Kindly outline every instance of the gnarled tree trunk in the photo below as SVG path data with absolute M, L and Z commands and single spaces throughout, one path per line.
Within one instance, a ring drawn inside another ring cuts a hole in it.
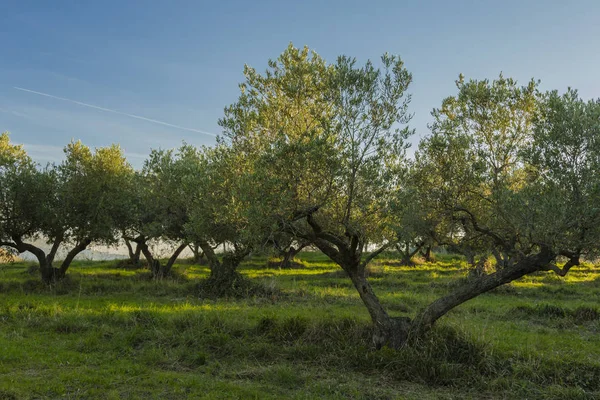
M 556 255 L 547 249 L 544 249 L 537 254 L 527 257 L 512 265 L 511 267 L 499 270 L 489 275 L 483 275 L 469 280 L 463 285 L 451 293 L 433 302 L 418 314 L 413 321 L 411 325 L 411 334 L 419 336 L 428 331 L 438 319 L 454 308 L 471 299 L 502 285 L 513 281 L 525 275 L 542 269 L 553 261 Z
M 421 255 L 423 256 L 424 260 L 424 261 L 429 263 L 434 261 L 434 259 L 432 251 L 432 245 L 428 245 L 427 247 L 426 245 L 425 251 L 421 251 Z
M 128 238 L 124 238 L 124 241 L 127 248 L 128 249 L 129 261 L 132 265 L 136 266 L 140 264 L 140 260 L 142 249 L 139 243 L 138 243 L 134 241 L 135 245 L 135 250 L 133 247 L 130 240 Z
M 290 246 L 287 251 L 283 251 L 279 254 L 282 256 L 282 260 L 280 264 L 280 269 L 288 269 L 292 267 L 292 262 L 296 255 L 308 245 L 307 243 L 299 243 L 298 247 Z
M 373 325 L 373 332 L 372 337 L 373 345 L 378 349 L 384 346 L 388 346 L 394 348 L 400 347 L 407 339 L 410 325 L 408 318 L 393 318 L 389 316 L 374 292 L 365 275 L 365 266 L 358 262 L 354 261 L 343 266 L 343 268 L 349 276 L 361 299 L 368 311 Z
M 63 237 L 59 236 L 55 239 L 48 254 L 41 249 L 34 245 L 24 242 L 21 237 L 13 236 L 11 242 L 3 242 L 0 244 L 15 248 L 19 253 L 28 252 L 33 254 L 38 261 L 42 281 L 46 283 L 50 283 L 58 281 L 64 278 L 67 270 L 75 257 L 80 253 L 84 251 L 91 242 L 91 239 L 84 239 L 77 243 L 75 247 L 71 249 L 58 269 L 53 266 L 54 259 L 60 245 L 63 241 Z
M 205 241 L 199 241 L 198 243 L 207 258 L 210 270 L 210 275 L 205 283 L 206 287 L 211 294 L 218 297 L 231 292 L 234 288 L 236 284 L 244 279 L 237 271 L 240 264 L 249 253 L 249 249 L 237 249 L 233 252 L 226 253 L 220 261 L 211 244 Z
M 417 243 L 411 252 L 411 242 L 404 242 L 404 249 L 399 243 L 396 247 L 397 251 L 400 253 L 401 257 L 400 265 L 407 266 L 413 266 L 415 265 L 412 259 L 421 249 L 424 245 L 424 243 Z
M 192 252 L 193 256 L 193 262 L 197 264 L 203 264 L 205 256 L 203 252 L 198 244 L 194 243 L 195 244 L 190 244 L 189 247 Z
M 141 251 L 147 261 L 152 274 L 155 279 L 160 279 L 169 276 L 171 272 L 172 267 L 182 251 L 187 247 L 188 243 L 183 243 L 178 246 L 170 257 L 165 265 L 161 264 L 160 260 L 154 258 L 150 250 L 146 240 L 142 238 L 143 239 L 136 239 L 137 243 L 141 247 Z
M 393 318 L 389 316 L 376 295 L 366 277 L 365 270 L 370 260 L 374 258 L 389 246 L 384 246 L 363 259 L 363 251 L 364 245 L 360 240 L 358 236 L 354 236 L 348 243 L 341 239 L 328 234 L 329 239 L 335 242 L 335 247 L 325 240 L 313 236 L 313 244 L 343 269 L 351 280 L 368 312 L 371 318 L 373 328 L 372 341 L 374 346 L 378 349 L 384 346 L 397 348 L 406 341 L 410 327 L 408 318 Z
M 411 338 L 417 338 L 429 331 L 436 321 L 452 309 L 477 296 L 499 286 L 513 281 L 527 274 L 542 270 L 552 270 L 563 277 L 573 265 L 578 265 L 579 261 L 578 255 L 574 252 L 570 257 L 570 261 L 561 269 L 552 264 L 557 255 L 549 247 L 542 247 L 537 254 L 522 257 L 518 262 L 514 262 L 509 266 L 493 273 L 471 278 L 463 285 L 449 294 L 435 301 L 421 311 L 412 321 L 408 318 L 391 318 L 384 309 L 371 287 L 365 276 L 365 268 L 371 260 L 385 250 L 386 244 L 364 258 L 362 252 L 364 245 L 359 235 L 353 235 L 347 232 L 345 237 L 341 237 L 333 233 L 324 231 L 309 213 L 306 218 L 313 232 L 302 234 L 303 238 L 309 241 L 318 248 L 333 261 L 344 269 L 353 283 L 370 315 L 373 325 L 373 342 L 377 349 L 385 345 L 395 348 L 402 346 Z

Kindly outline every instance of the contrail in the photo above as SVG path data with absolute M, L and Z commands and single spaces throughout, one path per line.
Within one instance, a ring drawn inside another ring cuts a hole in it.
M 216 137 L 217 135 L 213 133 L 191 128 L 181 126 L 137 115 L 123 112 L 98 106 L 81 102 L 74 100 L 53 95 L 32 90 L 19 87 L 13 87 L 14 89 L 25 92 L 36 94 L 42 96 L 59 100 L 73 103 L 82 106 L 120 115 L 126 116 L 137 119 L 161 125 L 183 130 L 204 134 Z

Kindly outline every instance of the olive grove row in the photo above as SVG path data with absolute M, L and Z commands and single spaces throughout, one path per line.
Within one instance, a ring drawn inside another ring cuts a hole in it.
M 297 49 L 290 45 L 262 74 L 246 65 L 239 100 L 227 107 L 219 125 L 224 129 L 215 146 L 198 148 L 185 144 L 176 150 L 153 150 L 140 171 L 130 167 L 118 145 L 92 150 L 76 141 L 65 147 L 66 159 L 61 164 L 42 167 L 32 161 L 21 146 L 11 144 L 7 133 L 0 136 L 0 245 L 18 252 L 32 252 L 38 260 L 42 278 L 48 282 L 62 278 L 74 257 L 92 243 L 112 243 L 127 238 L 129 248 L 138 247 L 156 277 L 167 275 L 180 252 L 191 243 L 205 253 L 214 285 L 226 285 L 239 278 L 235 269 L 246 256 L 263 248 L 276 248 L 285 253 L 305 244 L 317 248 L 346 272 L 373 320 L 375 345 L 398 346 L 412 335 L 421 335 L 451 309 L 480 294 L 531 273 L 551 270 L 563 276 L 584 257 L 595 257 L 600 245 L 600 101 L 583 101 L 574 90 L 541 92 L 535 80 L 523 86 L 501 75 L 496 80 L 456 80 L 457 91 L 433 110 L 429 133 L 421 141 L 413 157 L 407 157 L 410 115 L 408 89 L 413 78 L 399 57 L 385 54 L 379 64 L 358 65 L 354 59 L 343 56 L 330 64 L 306 48 Z M 408 258 L 414 250 L 432 245 L 448 245 L 467 255 L 473 264 L 492 255 L 496 258 L 495 270 L 475 274 L 412 318 L 390 318 L 366 278 L 365 270 L 370 261 L 394 245 Z M 159 260 L 147 244 L 156 238 L 178 244 L 167 262 Z M 32 244 L 35 238 L 46 237 L 52 249 L 46 252 Z M 61 245 L 71 250 L 58 266 L 54 256 Z M 214 246 L 227 242 L 229 251 L 215 255 Z

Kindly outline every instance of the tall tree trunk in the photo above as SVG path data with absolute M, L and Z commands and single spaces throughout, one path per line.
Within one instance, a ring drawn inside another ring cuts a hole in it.
M 433 302 L 417 315 L 412 324 L 411 333 L 419 336 L 428 331 L 438 319 L 454 308 L 473 298 L 478 296 L 499 286 L 513 281 L 525 275 L 539 270 L 550 263 L 557 256 L 550 251 L 545 249 L 535 255 L 527 257 L 510 267 L 495 272 L 491 274 L 470 279 L 468 282 L 451 293 Z
M 367 279 L 365 274 L 365 270 L 369 260 L 362 261 L 362 250 L 364 247 L 357 237 L 350 242 L 355 242 L 354 246 L 352 245 L 345 247 L 338 243 L 338 250 L 325 242 L 317 239 L 313 244 L 327 255 L 343 269 L 350 278 L 369 314 L 371 318 L 373 329 L 372 339 L 374 346 L 378 349 L 384 346 L 388 346 L 394 348 L 398 348 L 405 342 L 408 335 L 410 324 L 408 318 L 391 318 L 386 312 Z
M 384 309 L 365 276 L 364 272 L 364 268 L 361 268 L 356 265 L 349 265 L 344 268 L 346 271 L 370 315 L 373 327 L 372 341 L 375 347 L 378 349 L 384 346 L 388 346 L 394 348 L 400 347 L 406 340 L 408 333 L 409 324 L 407 319 L 395 319 L 390 317 Z

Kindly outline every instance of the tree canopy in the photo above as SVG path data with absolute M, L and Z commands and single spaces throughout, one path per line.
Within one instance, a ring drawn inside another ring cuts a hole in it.
M 22 252 L 29 251 L 38 259 L 43 280 L 50 281 L 61 278 L 65 273 L 74 257 L 85 249 L 93 242 L 111 244 L 116 242 L 119 229 L 128 216 L 128 195 L 133 171 L 123 156 L 121 149 L 117 145 L 98 149 L 94 152 L 79 142 L 72 142 L 65 149 L 66 160 L 59 165 L 49 165 L 42 169 L 29 158 L 20 146 L 11 145 L 7 134 L 3 134 L 1 141 L 2 162 L 0 191 L 3 198 L 0 244 Z M 71 247 L 58 269 L 53 267 L 54 258 L 61 245 Z M 46 240 L 51 247 L 47 254 L 33 243 L 37 239 Z
M 432 111 L 431 133 L 423 137 L 413 159 L 406 154 L 410 135 L 409 88 L 413 78 L 399 56 L 384 54 L 379 61 L 360 64 L 352 57 L 340 56 L 331 64 L 306 47 L 299 49 L 291 45 L 261 73 L 246 65 L 238 99 L 226 108 L 219 124 L 224 129 L 215 146 L 198 148 L 184 143 L 178 150 L 153 150 L 140 171 L 134 172 L 117 145 L 93 150 L 76 141 L 66 146 L 64 163 L 42 167 L 33 162 L 21 146 L 12 144 L 7 133 L 0 135 L 0 246 L 36 255 L 45 282 L 63 277 L 72 259 L 92 243 L 114 244 L 121 236 L 138 244 L 156 278 L 167 276 L 176 259 L 189 244 L 203 250 L 211 271 L 208 283 L 219 295 L 243 280 L 236 268 L 247 255 L 274 246 L 289 258 L 299 245 L 318 249 L 344 270 L 372 318 L 374 345 L 400 346 L 413 336 L 421 336 L 443 315 L 466 301 L 520 277 L 540 271 L 552 271 L 562 276 L 585 259 L 598 256 L 600 245 L 600 100 L 583 101 L 576 90 L 541 92 L 535 79 L 523 85 L 502 75 L 493 80 L 456 80 L 456 91 Z M 496 263 L 491 270 L 482 269 L 410 318 L 392 318 L 377 297 L 367 278 L 367 265 L 387 249 L 398 248 L 405 264 L 422 248 L 435 244 L 458 250 L 477 266 L 494 256 Z M 169 242 L 175 248 L 165 264 L 151 247 L 153 241 Z M 60 268 L 52 267 L 59 245 L 70 249 Z M 52 247 L 47 253 L 33 244 L 40 237 Z

